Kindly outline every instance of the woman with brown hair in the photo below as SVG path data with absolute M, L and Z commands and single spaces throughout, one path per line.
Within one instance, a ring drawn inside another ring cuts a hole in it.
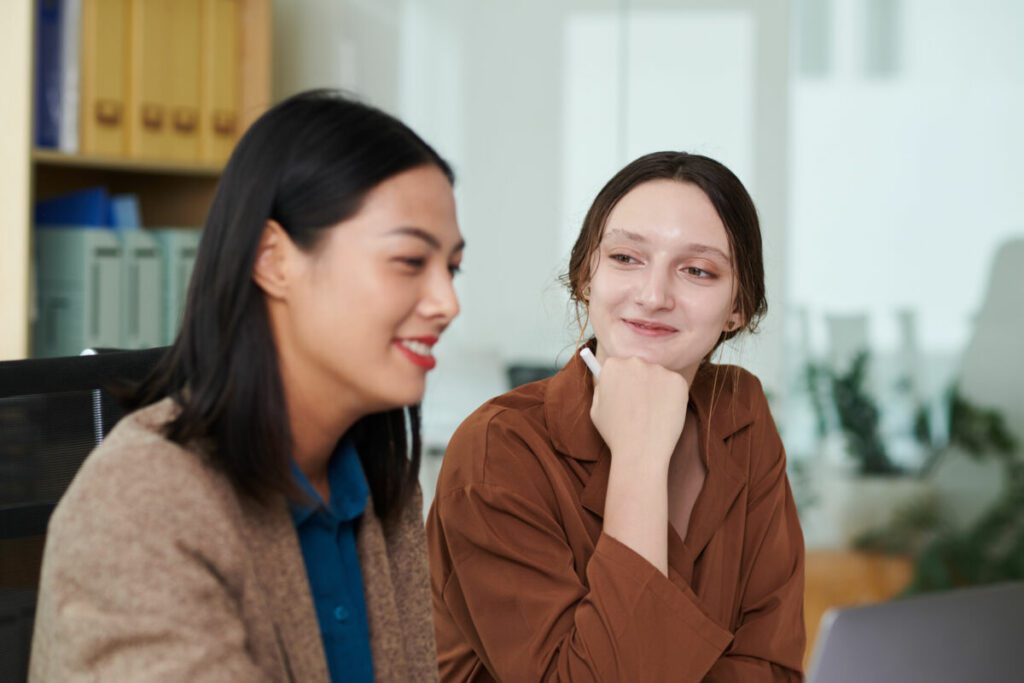
M 440 674 L 445 681 L 799 681 L 805 639 L 802 612 L 804 550 L 782 446 L 759 381 L 740 367 L 714 365 L 708 360 L 720 343 L 756 326 L 766 310 L 760 230 L 755 207 L 740 181 L 719 162 L 697 155 L 664 151 L 639 158 L 616 174 L 596 197 L 573 249 L 567 278 L 570 294 L 595 334 L 586 344 L 602 367 L 594 378 L 576 356 L 556 376 L 514 390 L 485 404 L 465 421 L 450 441 L 427 525 Z

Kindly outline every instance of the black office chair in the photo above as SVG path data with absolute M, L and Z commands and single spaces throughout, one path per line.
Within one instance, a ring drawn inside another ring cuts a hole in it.
M 87 455 L 106 435 L 123 414 L 117 399 L 108 392 L 110 386 L 143 380 L 166 351 L 166 347 L 136 351 L 101 351 L 93 355 L 0 362 L 0 681 L 26 679 L 37 589 L 47 524 L 53 510 Z

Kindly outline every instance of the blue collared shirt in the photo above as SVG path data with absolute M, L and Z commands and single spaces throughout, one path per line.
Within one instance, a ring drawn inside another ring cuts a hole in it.
M 290 504 L 291 512 L 297 532 L 311 589 L 331 681 L 373 682 L 373 665 L 361 569 L 356 548 L 356 530 L 359 519 L 365 510 L 368 497 L 368 487 L 356 449 L 350 440 L 346 439 L 339 443 L 328 464 L 330 502 L 326 505 L 293 460 L 292 471 L 297 483 L 315 504 Z

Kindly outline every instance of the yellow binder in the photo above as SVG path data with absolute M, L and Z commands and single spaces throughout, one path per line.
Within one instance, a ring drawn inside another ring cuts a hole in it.
M 202 112 L 200 129 L 201 141 L 201 157 L 207 162 L 224 163 L 231 152 L 240 132 L 240 61 L 241 57 L 239 0 L 203 0 L 202 13 Z
M 80 65 L 81 70 L 80 129 L 80 149 L 82 153 L 106 156 L 122 156 L 126 154 L 128 142 L 126 131 L 128 114 L 127 105 L 129 89 L 130 37 L 130 9 L 128 0 L 82 0 L 82 23 Z
M 168 25 L 165 29 L 172 38 L 169 54 L 168 107 L 169 124 L 168 133 L 167 158 L 175 160 L 197 161 L 200 157 L 201 46 L 201 0 L 171 0 L 173 8 L 170 12 Z
M 130 150 L 134 157 L 183 161 L 193 161 L 199 159 L 200 31 L 199 0 L 132 0 L 132 58 L 131 119 L 129 127 Z
M 172 4 L 166 0 L 132 0 L 131 55 L 131 89 L 129 101 L 129 148 L 132 156 L 156 159 L 166 158 L 167 121 L 169 54 L 171 41 L 167 23 Z

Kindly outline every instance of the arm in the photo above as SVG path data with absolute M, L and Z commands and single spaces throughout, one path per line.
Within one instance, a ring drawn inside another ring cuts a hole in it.
M 668 494 L 667 487 L 669 464 L 683 429 L 689 388 L 685 379 L 677 374 L 635 358 L 626 359 L 608 358 L 599 380 L 595 380 L 595 390 L 591 410 L 592 421 L 611 450 L 611 466 L 606 496 L 603 531 L 653 564 L 663 576 L 668 574 Z
M 246 649 L 246 635 L 232 590 L 236 551 L 226 524 L 216 513 L 221 507 L 211 500 L 212 488 L 179 467 L 168 466 L 168 458 L 189 458 L 185 453 L 157 453 L 157 448 L 124 458 L 90 457 L 51 520 L 40 586 L 31 670 L 32 681 L 125 680 L 170 681 L 265 680 Z
M 543 473 L 529 470 L 530 455 L 515 451 L 527 447 L 511 437 L 490 438 L 497 427 L 488 426 L 487 457 L 503 457 L 524 465 L 515 492 L 499 484 L 483 483 L 462 486 L 437 499 L 427 525 L 435 563 L 442 557 L 451 567 L 445 583 L 434 583 L 434 599 L 444 604 L 444 616 L 455 621 L 450 631 L 469 643 L 493 677 L 503 681 L 572 681 L 655 680 L 700 681 L 730 641 L 730 635 L 702 612 L 692 593 L 684 592 L 647 559 L 607 533 L 601 534 L 581 580 L 575 568 L 576 559 L 561 527 L 560 516 Z M 440 641 L 442 679 L 451 680 L 444 656 L 446 646 L 443 635 Z
M 804 546 L 795 505 L 786 474 L 786 461 L 783 447 L 765 404 L 761 428 L 752 435 L 753 449 L 770 454 L 767 464 L 752 482 L 747 512 L 747 538 L 744 549 L 744 564 L 751 568 L 743 589 L 740 623 L 731 646 L 713 668 L 705 680 L 711 682 L 771 682 L 800 681 L 805 640 L 805 627 L 803 618 Z
M 729 634 L 704 615 L 695 602 L 642 557 L 607 534 L 602 534 L 586 569 L 586 586 L 574 572 L 572 554 L 553 514 L 533 502 L 506 490 L 483 486 L 452 492 L 436 509 L 454 566 L 443 596 L 463 633 L 471 633 L 475 651 L 495 678 L 504 681 L 563 681 L 658 680 L 699 681 L 729 643 Z

